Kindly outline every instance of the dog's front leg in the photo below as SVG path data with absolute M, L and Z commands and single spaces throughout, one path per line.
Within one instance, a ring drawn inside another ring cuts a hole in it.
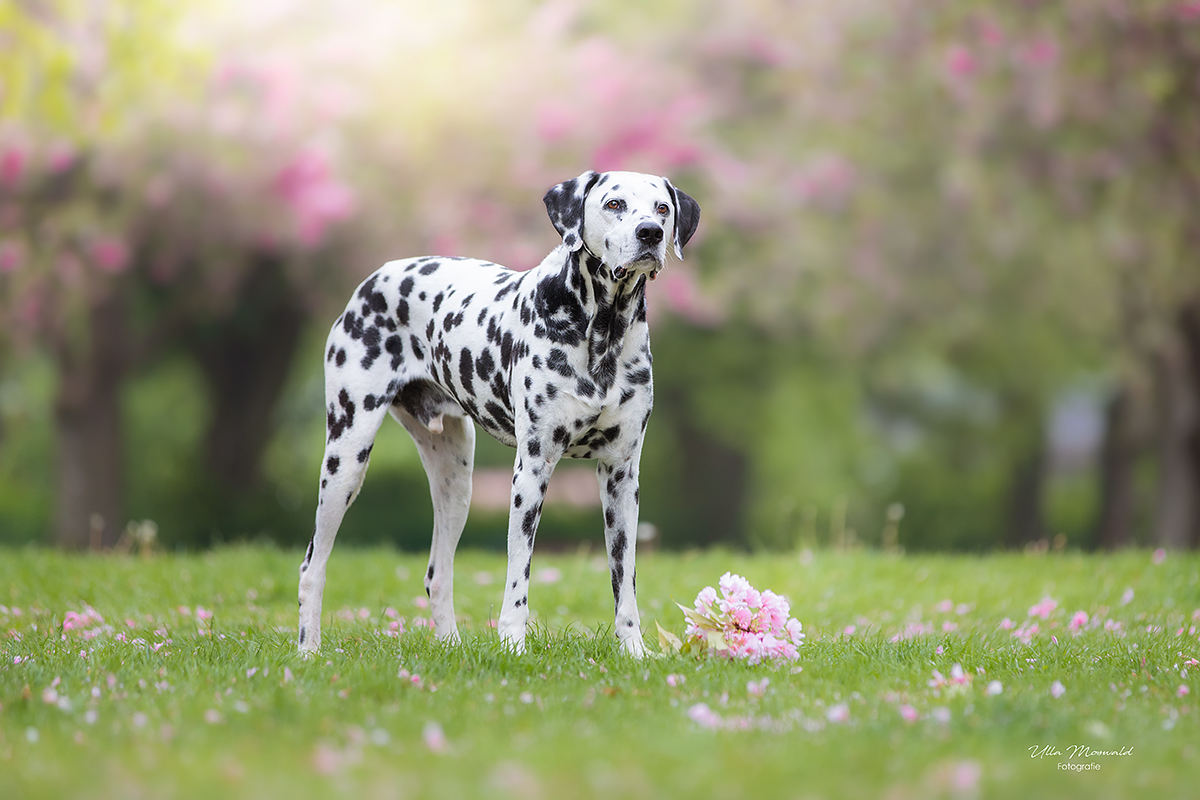
M 639 501 L 638 478 L 638 458 L 614 463 L 599 462 L 598 468 L 601 502 L 605 523 L 605 540 L 614 597 L 616 633 L 623 651 L 636 658 L 642 658 L 645 654 L 636 599 L 635 550 Z
M 498 621 L 498 631 L 501 639 L 516 653 L 523 653 L 528 615 L 528 595 L 533 547 L 547 486 L 556 463 L 540 454 L 535 455 L 527 451 L 518 451 L 511 494 L 507 549 L 508 557 L 504 598 Z

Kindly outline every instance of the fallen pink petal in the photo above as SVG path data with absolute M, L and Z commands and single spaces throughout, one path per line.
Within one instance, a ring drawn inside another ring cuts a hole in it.
M 844 703 L 839 703 L 829 708 L 826 713 L 826 717 L 831 723 L 838 724 L 846 723 L 850 717 L 850 713 L 848 705 Z
M 425 725 L 422 731 L 422 737 L 426 746 L 431 752 L 438 753 L 442 753 L 446 752 L 449 746 L 448 741 L 441 726 L 437 722 L 429 721 Z

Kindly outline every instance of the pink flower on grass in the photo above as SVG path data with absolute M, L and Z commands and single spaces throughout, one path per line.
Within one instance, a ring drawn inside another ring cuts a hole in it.
M 757 697 L 763 697 L 770 682 L 768 678 L 763 678 L 758 681 L 751 681 L 747 683 L 747 692 L 751 695 Z
M 795 660 L 805 635 L 800 622 L 791 616 L 788 601 L 769 590 L 758 592 L 744 577 L 726 572 L 719 581 L 720 594 L 710 586 L 700 590 L 692 609 L 680 606 L 688 621 L 685 636 L 691 644 L 754 664 L 764 659 Z
M 1073 633 L 1078 633 L 1082 627 L 1089 622 L 1089 615 L 1083 611 L 1078 611 L 1073 615 L 1071 620 L 1068 625 L 1068 629 Z
M 699 703 L 690 707 L 688 711 L 688 717 L 703 727 L 713 729 L 720 727 L 722 718 L 705 703 Z
M 988 685 L 985 691 L 985 695 L 990 696 L 997 696 L 1003 692 L 1003 686 L 1001 682 L 997 680 L 992 680 Z
M 974 677 L 971 674 L 964 671 L 961 664 L 955 663 L 952 668 L 949 679 L 936 669 L 933 670 L 933 678 L 927 682 L 930 687 L 934 689 L 948 688 L 953 689 L 960 689 L 969 685 Z
M 666 677 L 666 683 L 673 688 L 677 688 L 686 682 L 686 677 L 678 674 L 671 674 Z
M 917 710 L 912 705 L 904 704 L 899 707 L 898 711 L 903 719 L 908 723 L 914 723 L 919 717 Z
M 1166 550 L 1159 548 L 1154 550 L 1152 556 L 1152 563 L 1156 565 L 1162 564 L 1166 558 Z
M 1050 687 L 1050 694 L 1056 699 L 1060 698 L 1066 692 L 1065 688 L 1061 682 L 1056 680 Z
M 1030 608 L 1028 614 L 1031 617 L 1037 616 L 1043 619 L 1048 619 L 1051 614 L 1057 607 L 1058 603 L 1050 597 L 1046 596 L 1038 603 Z
M 826 714 L 827 719 L 832 723 L 837 724 L 843 724 L 849 721 L 850 714 L 848 705 L 844 703 L 840 703 L 829 708 Z
M 1176 692 L 1176 696 L 1181 698 L 1189 694 L 1190 690 L 1188 686 L 1182 683 L 1178 688 Z
M 438 753 L 443 753 L 448 750 L 449 744 L 442 728 L 437 722 L 429 721 L 425 725 L 422 732 L 422 737 L 425 744 L 431 752 Z

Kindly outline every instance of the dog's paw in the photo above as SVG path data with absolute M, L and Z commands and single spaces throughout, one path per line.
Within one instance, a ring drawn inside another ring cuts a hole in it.
M 628 637 L 622 640 L 620 646 L 623 653 L 635 659 L 640 660 L 644 659 L 646 655 L 645 648 L 640 634 Z
M 501 640 L 507 650 L 515 655 L 522 655 L 525 651 L 525 638 L 523 635 L 519 637 L 515 636 L 502 636 Z
M 302 657 L 309 658 L 313 656 L 319 651 L 320 645 L 320 631 L 310 633 L 305 627 L 301 626 L 299 630 L 298 643 L 298 652 Z

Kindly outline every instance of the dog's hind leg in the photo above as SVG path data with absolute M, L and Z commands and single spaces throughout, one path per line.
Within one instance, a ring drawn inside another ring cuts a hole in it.
M 403 408 L 394 405 L 392 413 L 413 438 L 429 481 L 434 513 L 434 524 L 430 557 L 424 583 L 430 602 L 432 620 L 438 637 L 453 642 L 459 641 L 453 602 L 453 565 L 455 552 L 466 521 L 470 505 L 475 444 L 475 429 L 471 420 L 462 416 L 441 413 L 425 424 Z
M 313 536 L 300 569 L 299 594 L 299 650 L 306 655 L 319 650 L 321 640 L 321 610 L 327 563 L 342 519 L 361 488 L 366 472 L 373 443 L 390 402 L 386 399 L 376 400 L 374 395 L 352 396 L 350 388 L 327 384 L 327 438 L 321 469 L 320 491 Z

